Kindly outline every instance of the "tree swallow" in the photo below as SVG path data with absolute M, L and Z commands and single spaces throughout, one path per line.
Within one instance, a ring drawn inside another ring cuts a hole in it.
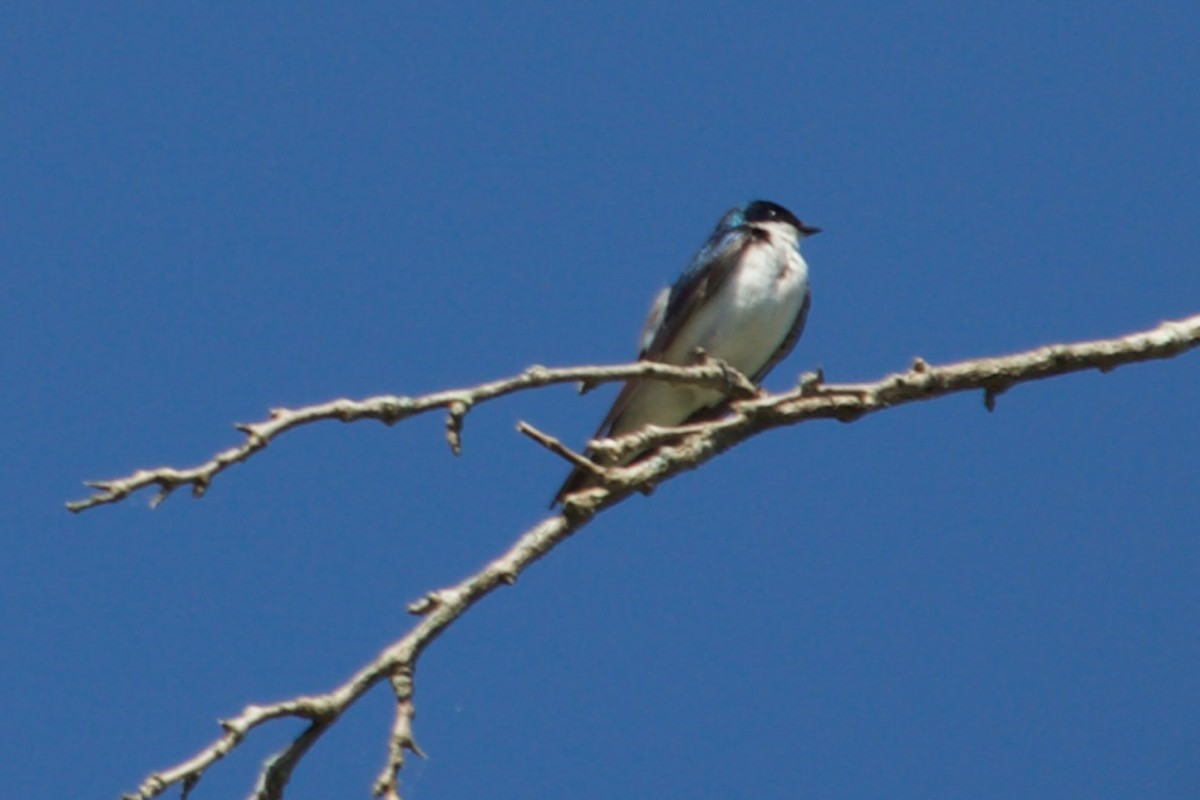
M 647 318 L 640 341 L 639 359 L 679 365 L 693 364 L 696 348 L 733 366 L 757 383 L 793 349 L 802 332 L 811 301 L 807 265 L 799 250 L 801 240 L 822 230 L 805 224 L 788 210 L 773 202 L 757 200 L 728 211 L 673 286 L 659 293 Z M 617 437 L 648 425 L 673 426 L 718 417 L 725 408 L 725 396 L 717 390 L 653 380 L 628 380 L 593 438 Z M 577 467 L 559 490 L 550 506 L 561 502 L 569 494 L 596 485 L 593 476 Z M 628 463 L 638 458 L 636 454 L 624 460 Z

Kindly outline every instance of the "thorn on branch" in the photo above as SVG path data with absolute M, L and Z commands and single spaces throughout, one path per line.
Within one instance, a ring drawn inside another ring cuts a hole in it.
M 450 590 L 434 590 L 417 600 L 410 603 L 407 607 L 408 612 L 413 615 L 422 616 L 426 615 L 443 606 L 456 601 L 453 595 L 447 596 Z
M 449 406 L 446 425 L 447 431 L 447 440 L 454 456 L 461 456 L 462 451 L 461 444 L 461 434 L 465 417 L 471 407 L 470 401 L 461 399 L 452 402 Z
M 819 367 L 814 371 L 801 373 L 798 383 L 798 387 L 802 396 L 810 396 L 816 393 L 819 388 L 824 382 L 824 377 L 823 368 Z
M 865 410 L 861 408 L 843 408 L 836 411 L 834 418 L 839 422 L 848 424 L 856 421 L 865 415 Z
M 266 447 L 269 443 L 269 439 L 261 434 L 256 425 L 247 423 L 235 423 L 234 428 L 246 436 L 250 445 L 257 449 Z M 272 419 L 278 419 L 286 413 L 286 409 L 271 409 L 270 414 Z
M 542 364 L 533 364 L 526 368 L 522 376 L 528 380 L 531 387 L 538 387 L 547 385 L 550 381 L 550 370 Z
M 434 593 L 430 593 L 410 603 L 407 607 L 407 612 L 415 616 L 423 616 L 427 615 L 437 608 L 441 603 Z
M 149 502 L 149 506 L 152 510 L 158 508 L 170 495 L 173 491 L 175 487 L 170 487 L 164 484 L 161 487 L 159 491 Z M 194 495 L 196 490 L 194 489 Z
M 1003 384 L 998 384 L 985 387 L 984 392 L 984 403 L 986 410 L 990 413 L 995 411 L 997 398 L 1006 391 L 1009 387 Z
M 380 413 L 379 418 L 385 425 L 390 427 L 413 413 L 414 404 L 411 397 L 385 398 L 380 404 Z

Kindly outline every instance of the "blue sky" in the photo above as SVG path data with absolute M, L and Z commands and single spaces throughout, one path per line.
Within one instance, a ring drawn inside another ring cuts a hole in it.
M 759 196 L 780 202 L 826 232 L 806 244 L 815 298 L 805 339 L 766 383 L 779 390 L 819 364 L 833 381 L 874 379 L 920 355 L 932 363 L 1128 332 L 1200 311 L 1200 10 L 1192 3 L 1061 5 L 619 3 L 586 4 L 15 4 L 0 13 L 0 251 L 8 286 L 0 296 L 3 573 L 0 589 L 0 789 L 10 797 L 115 796 L 205 744 L 244 704 L 327 690 L 408 629 L 407 602 L 474 571 L 538 518 L 567 468 L 514 432 L 519 418 L 580 443 L 604 413 L 612 390 L 579 398 L 567 387 L 497 401 L 468 417 L 463 458 L 449 456 L 438 419 L 300 429 L 220 478 L 200 503 L 179 495 L 152 512 L 143 497 L 74 517 L 61 504 L 84 494 L 80 481 L 162 464 L 189 465 L 238 440 L 231 423 L 261 418 L 269 407 L 467 385 L 527 367 L 628 360 L 653 293 L 671 280 L 726 207 Z M 459 623 L 427 652 L 418 671 L 416 736 L 430 757 L 403 773 L 405 797 L 1108 798 L 1188 796 L 1200 780 L 1200 496 L 1197 479 L 1199 356 L 1081 375 L 1012 390 L 989 416 L 976 395 L 903 408 L 849 425 L 814 423 L 768 434 L 613 511 Z M 384 690 L 367 697 L 296 771 L 290 798 L 365 797 L 382 761 L 392 702 Z M 297 731 L 287 723 L 264 729 L 202 781 L 195 798 L 244 797 L 260 760 Z

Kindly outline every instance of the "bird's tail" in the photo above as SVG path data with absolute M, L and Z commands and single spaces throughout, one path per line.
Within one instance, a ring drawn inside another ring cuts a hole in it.
M 565 497 L 573 493 L 598 486 L 598 480 L 592 472 L 580 467 L 575 467 L 559 489 L 550 504 L 551 509 L 562 503 Z M 714 420 L 725 414 L 729 408 L 728 400 L 722 400 L 714 404 L 697 410 L 679 424 L 684 425 Z M 630 464 L 650 454 L 646 451 L 639 451 L 627 454 L 616 463 L 622 464 Z M 595 459 L 595 453 L 589 449 L 584 454 L 589 458 Z M 603 428 L 592 438 L 600 438 Z M 606 436 L 612 436 L 611 429 Z
M 575 467 L 556 493 L 549 506 L 552 510 L 556 505 L 561 504 L 567 495 L 590 488 L 597 485 L 595 475 L 580 467 Z

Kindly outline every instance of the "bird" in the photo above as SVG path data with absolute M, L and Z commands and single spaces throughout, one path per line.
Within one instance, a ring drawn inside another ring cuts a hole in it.
M 657 294 L 642 331 L 638 360 L 678 365 L 694 364 L 698 347 L 709 356 L 723 360 L 758 384 L 794 348 L 804 329 L 811 301 L 807 264 L 800 252 L 801 241 L 823 229 L 806 224 L 780 204 L 765 200 L 754 200 L 726 211 L 674 284 Z M 718 417 L 726 409 L 727 395 L 715 389 L 636 378 L 627 381 L 592 439 L 618 437 L 649 425 L 674 426 Z M 563 503 L 568 495 L 597 485 L 596 477 L 588 470 L 576 466 L 556 494 L 549 507 Z M 618 463 L 631 463 L 644 453 L 633 453 Z

